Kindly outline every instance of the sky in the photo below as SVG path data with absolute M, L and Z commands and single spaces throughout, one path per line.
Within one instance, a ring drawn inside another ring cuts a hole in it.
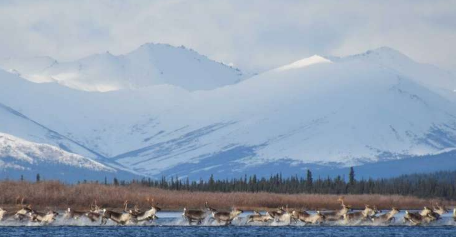
M 383 46 L 395 48 L 418 62 L 429 63 L 456 72 L 456 0 L 414 0 L 378 1 L 356 0 L 334 1 L 262 0 L 165 0 L 161 1 L 139 0 L 0 0 L 0 58 L 19 57 L 50 56 L 60 61 L 72 61 L 96 53 L 109 52 L 116 54 L 128 53 L 146 42 L 165 43 L 177 46 L 183 45 L 215 60 L 230 64 L 250 72 L 259 72 L 283 65 L 315 54 L 341 56 L 355 54 Z

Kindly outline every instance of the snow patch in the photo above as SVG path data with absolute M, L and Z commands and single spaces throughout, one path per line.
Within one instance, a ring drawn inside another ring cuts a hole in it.
M 318 55 L 315 55 L 308 58 L 305 58 L 292 63 L 275 69 L 273 70 L 279 72 L 289 70 L 302 68 L 310 66 L 315 64 L 326 63 L 331 63 L 331 61 L 325 58 Z

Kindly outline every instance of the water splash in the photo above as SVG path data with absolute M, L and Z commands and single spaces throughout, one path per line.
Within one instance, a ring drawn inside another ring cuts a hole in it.
M 307 224 L 300 221 L 293 221 L 289 217 L 282 220 L 276 220 L 268 222 L 247 222 L 247 216 L 251 213 L 244 213 L 243 215 L 233 220 L 231 224 L 233 226 L 250 226 L 255 227 L 270 226 L 274 227 L 295 226 L 354 226 L 404 226 L 411 226 L 411 224 L 403 221 L 403 213 L 399 214 L 391 223 L 382 223 L 366 221 L 352 221 L 348 222 L 344 220 L 329 222 L 318 224 Z M 101 226 L 101 220 L 94 222 L 85 217 L 83 217 L 76 219 L 69 219 L 60 214 L 54 222 L 45 225 L 40 223 L 27 221 L 28 220 L 20 221 L 13 218 L 9 218 L 0 222 L 0 226 L 24 226 L 28 227 L 47 226 Z M 181 212 L 163 212 L 158 214 L 159 219 L 151 222 L 127 223 L 126 226 L 190 226 L 187 220 L 181 216 Z M 444 214 L 441 219 L 431 223 L 421 225 L 424 226 L 434 227 L 441 226 L 456 226 L 456 222 L 452 218 L 451 214 Z M 210 216 L 207 216 L 199 226 L 204 226 L 208 227 L 215 226 L 224 226 L 224 223 L 219 223 Z M 106 226 L 118 226 L 118 224 L 112 221 L 108 220 Z M 193 222 L 192 226 L 196 226 L 197 224 Z M 161 213 L 163 217 L 159 217 Z

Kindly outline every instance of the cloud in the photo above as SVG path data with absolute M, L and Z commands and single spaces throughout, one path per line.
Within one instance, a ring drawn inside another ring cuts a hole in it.
M 167 43 L 178 46 L 185 45 L 216 60 L 226 62 L 248 70 L 259 71 L 285 64 L 315 54 L 342 56 L 361 52 L 381 46 L 389 46 L 397 49 L 418 61 L 452 69 L 456 69 L 456 1 L 362 1 L 308 1 L 286 0 L 282 1 L 264 0 L 219 0 L 215 1 L 201 0 L 188 1 L 178 0 L 149 1 L 143 0 L 104 0 L 100 1 L 84 0 L 65 1 L 51 0 L 26 0 L 22 1 L 0 1 L 0 56 L 5 57 L 48 55 L 61 60 L 72 60 L 96 53 L 107 51 L 117 54 L 127 53 L 145 42 Z

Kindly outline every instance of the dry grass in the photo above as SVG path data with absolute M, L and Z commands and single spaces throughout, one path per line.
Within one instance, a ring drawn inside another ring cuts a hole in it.
M 234 207 L 246 210 L 263 209 L 268 209 L 287 205 L 291 208 L 324 209 L 336 209 L 340 207 L 337 195 L 301 194 L 244 193 L 220 193 L 175 191 L 165 190 L 134 185 L 124 186 L 108 186 L 97 184 L 65 185 L 59 182 L 51 181 L 37 183 L 4 181 L 0 185 L 0 206 L 12 208 L 15 204 L 17 196 L 25 197 L 26 203 L 38 208 L 64 209 L 68 207 L 80 209 L 88 209 L 90 203 L 96 200 L 101 207 L 116 208 L 122 207 L 122 203 L 126 200 L 143 208 L 147 206 L 146 197 L 153 197 L 156 203 L 165 210 L 180 210 L 184 207 L 191 208 L 202 208 L 206 201 L 213 207 L 217 209 L 227 209 Z M 437 199 L 427 200 L 414 197 L 393 195 L 345 195 L 345 203 L 357 209 L 363 208 L 365 204 L 375 205 L 379 208 L 386 209 L 394 206 L 401 209 L 418 209 L 438 202 L 448 206 L 454 206 L 455 202 L 442 201 Z

